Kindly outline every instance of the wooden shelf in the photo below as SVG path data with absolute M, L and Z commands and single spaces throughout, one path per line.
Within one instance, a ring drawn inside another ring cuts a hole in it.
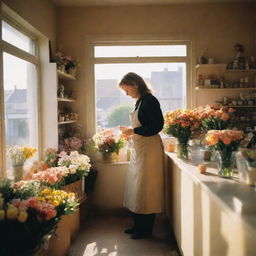
M 77 122 L 79 120 L 72 120 L 70 121 L 58 122 L 58 125 L 63 125 Z
M 219 104 L 224 107 L 239 108 L 255 108 L 256 106 L 256 105 L 225 105 L 218 103 Z
M 57 100 L 60 102 L 75 102 L 76 100 L 75 99 L 67 98 L 59 98 L 58 96 Z
M 256 69 L 243 70 L 237 69 L 228 69 L 224 72 L 256 72 Z
M 198 86 L 194 89 L 197 90 L 256 90 L 256 87 L 246 88 L 208 88 L 198 87 Z
M 197 64 L 195 68 L 197 69 L 200 68 L 226 68 L 227 64 L 223 64 L 225 63 L 221 64 Z
M 73 76 L 69 74 L 62 72 L 58 70 L 57 69 L 58 76 L 60 79 L 67 80 L 75 80 L 77 79 Z

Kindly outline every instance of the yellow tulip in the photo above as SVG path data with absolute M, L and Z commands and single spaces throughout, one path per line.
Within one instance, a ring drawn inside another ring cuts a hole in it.
M 5 211 L 4 210 L 0 210 L 0 221 L 3 221 L 5 218 Z
M 26 211 L 20 211 L 18 218 L 17 218 L 19 222 L 24 223 L 27 219 L 28 215 Z

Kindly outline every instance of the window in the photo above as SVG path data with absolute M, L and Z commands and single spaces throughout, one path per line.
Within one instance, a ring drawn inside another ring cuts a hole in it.
M 94 65 L 95 75 L 97 127 L 105 128 L 110 127 L 114 128 L 120 125 L 130 125 L 129 114 L 134 107 L 134 100 L 126 95 L 118 87 L 118 83 L 125 74 L 129 72 L 134 72 L 142 76 L 160 102 L 163 113 L 167 111 L 179 108 L 185 108 L 186 102 L 186 79 L 187 75 L 186 60 L 187 45 L 174 45 L 154 46 L 151 45 L 147 46 L 95 46 L 95 57 L 100 57 L 95 59 L 98 63 Z M 106 57 L 110 58 L 108 63 L 105 61 L 100 59 Z M 122 57 L 133 56 L 127 59 L 125 64 Z M 138 54 L 145 57 L 138 58 L 134 57 Z M 117 59 L 120 58 L 120 63 Z
M 2 41 L 3 45 L 7 42 L 13 46 L 12 48 L 8 47 L 8 52 L 2 52 L 3 60 L 3 78 L 4 118 L 5 152 L 8 146 L 28 146 L 38 148 L 38 128 L 38 78 L 36 60 L 36 41 L 15 28 L 9 23 L 2 21 Z M 6 153 L 6 163 L 7 177 L 12 179 L 12 174 L 11 161 Z M 23 56 L 23 50 L 24 52 L 24 59 Z

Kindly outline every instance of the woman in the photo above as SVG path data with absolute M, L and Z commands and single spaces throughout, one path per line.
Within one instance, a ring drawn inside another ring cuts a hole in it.
M 132 151 L 130 163 L 124 195 L 124 206 L 128 208 L 133 214 L 134 220 L 134 226 L 124 231 L 126 233 L 131 234 L 133 239 L 138 239 L 150 237 L 152 232 L 155 214 L 161 212 L 163 208 L 163 147 L 161 139 L 158 133 L 163 129 L 163 117 L 159 102 L 152 94 L 142 77 L 134 73 L 130 72 L 124 76 L 118 86 L 125 91 L 128 96 L 136 99 L 136 103 L 134 111 L 130 114 L 132 127 L 121 126 L 119 127 L 124 135 L 132 136 Z

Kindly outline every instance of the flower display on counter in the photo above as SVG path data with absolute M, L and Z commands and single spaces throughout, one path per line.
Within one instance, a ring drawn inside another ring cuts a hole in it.
M 5 180 L 0 183 L 0 255 L 32 255 L 45 244 L 56 229 L 61 216 L 72 213 L 77 209 L 78 204 L 73 193 L 67 193 L 63 191 L 48 189 L 44 189 L 35 181 L 24 181 L 14 184 L 9 180 Z
M 200 120 L 197 112 L 192 110 L 187 109 L 185 110 L 178 109 L 178 110 L 167 112 L 165 113 L 164 118 L 165 123 L 164 124 L 164 129 L 163 131 L 167 134 L 177 138 L 180 143 L 187 143 L 193 133 L 200 129 Z
M 235 111 L 235 109 L 226 107 L 214 106 L 212 106 L 208 105 L 204 107 L 200 107 L 194 110 L 198 112 L 198 116 L 201 120 L 201 129 L 206 131 L 211 130 L 222 130 L 227 128 L 231 125 L 232 121 L 232 115 Z
M 166 112 L 164 116 L 164 127 L 163 131 L 167 134 L 177 138 L 178 142 L 177 149 L 177 155 L 182 158 L 188 158 L 188 142 L 195 133 L 199 130 L 201 122 L 200 121 L 197 111 L 189 110 L 190 109 L 183 110 L 179 109 L 174 111 Z
M 205 140 L 206 144 L 217 151 L 217 155 L 219 170 L 219 175 L 226 178 L 229 178 L 233 176 L 233 164 L 232 153 L 238 149 L 239 144 L 243 137 L 244 136 L 244 132 L 239 130 L 231 130 L 227 129 L 225 130 L 211 130 L 207 132 Z
M 239 144 L 244 135 L 244 132 L 239 130 L 231 130 L 227 129 L 225 130 L 211 130 L 207 132 L 205 140 L 207 145 L 213 147 L 217 150 L 222 150 L 233 151 L 237 150 Z
M 95 134 L 92 139 L 94 146 L 95 150 L 98 151 L 104 155 L 108 155 L 112 153 L 119 153 L 119 150 L 125 146 L 127 142 L 127 138 L 116 132 L 112 129 L 105 129 L 107 130 L 103 130 Z
M 16 146 L 8 146 L 7 149 L 7 154 L 10 158 L 13 166 L 23 165 L 26 160 L 33 157 L 37 150 L 36 148 L 24 146 L 24 147 L 19 146 L 15 145 Z

